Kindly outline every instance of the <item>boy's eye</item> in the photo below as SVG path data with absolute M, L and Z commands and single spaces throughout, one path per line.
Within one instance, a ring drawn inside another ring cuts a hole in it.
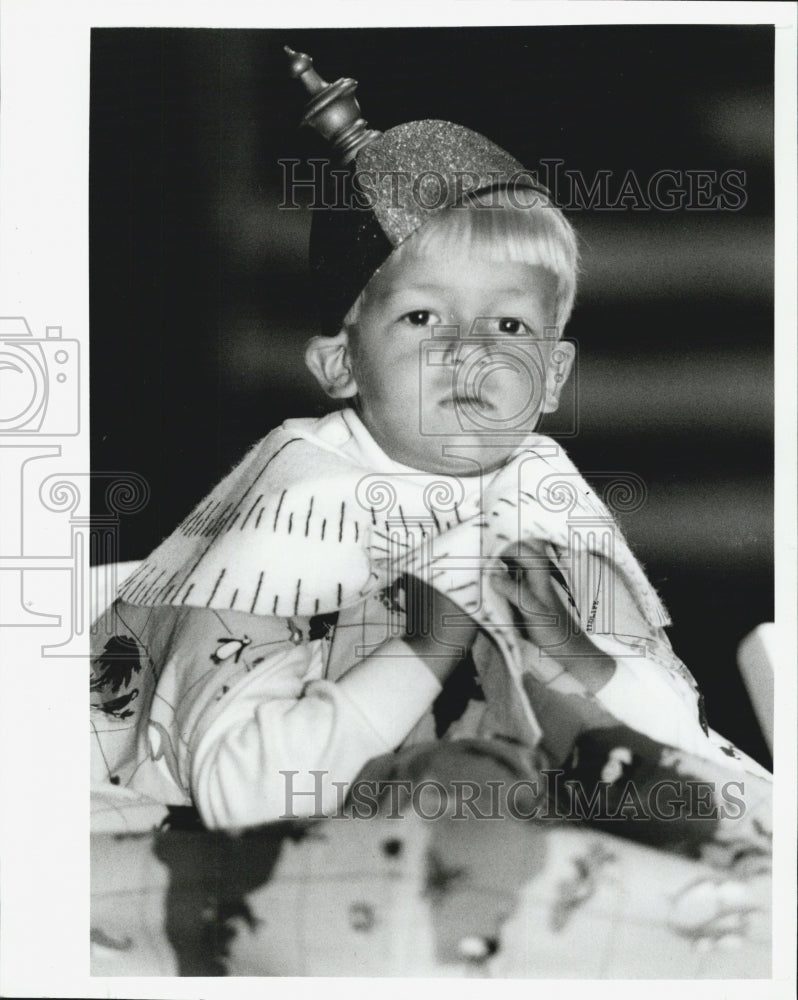
M 405 320 L 413 326 L 423 327 L 431 325 L 433 314 L 428 310 L 415 310 L 406 314 L 403 318 Z
M 510 317 L 503 317 L 498 320 L 498 328 L 500 333 L 514 335 L 522 333 L 526 331 L 526 326 L 521 320 Z

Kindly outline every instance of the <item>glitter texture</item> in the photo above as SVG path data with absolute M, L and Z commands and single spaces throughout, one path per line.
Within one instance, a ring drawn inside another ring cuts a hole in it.
M 382 134 L 359 152 L 356 159 L 357 171 L 376 175 L 376 191 L 372 201 L 374 215 L 391 244 L 396 247 L 438 211 L 455 203 L 466 185 L 466 190 L 492 187 L 508 180 L 523 169 L 521 163 L 483 136 L 455 123 L 436 120 L 422 120 L 399 125 Z

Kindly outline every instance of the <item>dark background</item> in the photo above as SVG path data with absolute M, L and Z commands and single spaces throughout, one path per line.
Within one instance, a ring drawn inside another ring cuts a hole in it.
M 658 170 L 745 170 L 747 202 L 741 211 L 577 211 L 569 214 L 581 237 L 584 275 L 568 335 L 578 342 L 578 433 L 561 441 L 584 472 L 630 471 L 646 481 L 648 501 L 621 523 L 674 617 L 671 641 L 705 690 L 711 724 L 762 761 L 769 761 L 735 666 L 735 647 L 752 626 L 773 617 L 772 522 L 773 29 L 769 27 L 602 27 L 272 30 L 93 29 L 91 62 L 90 211 L 92 469 L 98 472 L 136 471 L 149 482 L 152 497 L 146 509 L 123 519 L 119 558 L 143 558 L 259 437 L 287 417 L 321 414 L 327 405 L 302 364 L 302 345 L 317 323 L 306 263 L 310 211 L 279 211 L 282 159 L 326 155 L 320 139 L 296 127 L 305 106 L 300 86 L 288 77 L 282 45 L 310 53 L 324 78 L 355 77 L 365 117 L 378 130 L 416 118 L 445 118 L 483 132 L 533 169 L 545 157 L 592 178 L 600 169 L 612 171 L 612 192 L 630 168 L 644 181 Z M 92 498 L 95 517 L 104 511 L 101 490 Z

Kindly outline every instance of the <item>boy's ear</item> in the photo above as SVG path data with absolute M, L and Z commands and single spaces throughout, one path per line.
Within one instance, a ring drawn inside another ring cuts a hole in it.
M 575 356 L 575 345 L 568 341 L 558 341 L 551 349 L 546 375 L 545 398 L 541 412 L 552 413 L 557 410 L 562 389 L 570 374 Z
M 336 337 L 324 336 L 314 336 L 307 344 L 305 355 L 306 365 L 324 390 L 331 398 L 348 398 L 357 394 L 358 388 L 351 369 L 348 332 L 342 329 Z

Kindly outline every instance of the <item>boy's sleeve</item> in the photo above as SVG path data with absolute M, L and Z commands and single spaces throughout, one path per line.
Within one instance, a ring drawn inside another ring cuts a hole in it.
M 273 638 L 274 621 L 285 630 L 285 622 L 266 619 L 272 638 L 264 640 L 262 619 L 239 615 L 233 633 L 249 640 L 235 677 L 221 667 L 186 719 L 183 729 L 192 798 L 208 827 L 243 826 L 281 819 L 334 813 L 341 805 L 347 786 L 371 757 L 396 749 L 440 692 L 440 684 L 423 663 L 413 657 L 376 657 L 360 662 L 335 682 L 323 678 L 326 640 L 298 643 Z M 174 640 L 169 660 L 182 664 L 181 674 L 186 678 L 195 672 L 188 661 L 205 657 L 215 626 L 205 610 L 192 608 Z

